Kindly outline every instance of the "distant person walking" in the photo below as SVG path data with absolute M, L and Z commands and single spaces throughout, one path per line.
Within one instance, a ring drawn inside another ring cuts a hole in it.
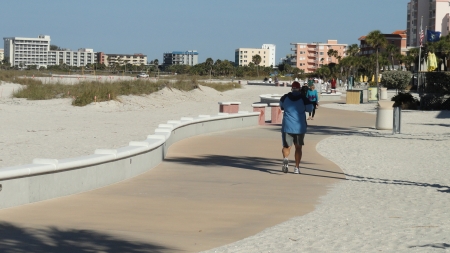
M 281 130 L 282 136 L 282 141 L 283 149 L 282 147 L 283 163 L 282 170 L 284 173 L 288 173 L 289 156 L 292 145 L 295 145 L 295 163 L 294 174 L 300 174 L 299 166 L 302 156 L 302 147 L 304 144 L 304 138 L 307 129 L 306 116 L 306 112 L 311 112 L 313 109 L 313 105 L 301 92 L 301 87 L 299 82 L 292 82 L 291 92 L 282 96 L 280 100 L 280 106 L 282 110 L 284 110 Z
M 336 80 L 333 78 L 332 77 L 331 84 L 331 89 L 336 89 Z
M 309 112 L 309 115 L 308 120 L 313 120 L 315 115 L 315 110 L 318 108 L 319 104 L 319 99 L 318 94 L 316 89 L 315 91 L 315 87 L 316 86 L 312 85 L 309 90 L 308 90 L 306 95 L 309 101 L 313 104 L 313 108 L 312 112 Z

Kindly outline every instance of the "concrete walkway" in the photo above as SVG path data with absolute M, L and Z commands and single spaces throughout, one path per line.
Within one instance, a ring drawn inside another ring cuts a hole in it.
M 331 135 L 342 134 L 351 134 L 361 128 L 369 128 L 375 126 L 375 116 L 370 114 L 319 108 L 315 120 L 310 121 L 304 149 L 300 175 L 293 174 L 292 164 L 288 174 L 281 173 L 281 151 L 280 126 L 274 125 L 222 132 L 190 138 L 174 144 L 170 149 L 166 160 L 151 171 L 129 180 L 89 192 L 0 211 L 0 252 L 196 252 L 209 249 L 236 241 L 255 234 L 266 228 L 312 211 L 320 196 L 325 194 L 330 185 L 344 179 L 345 175 L 336 165 L 320 156 L 314 147 L 321 140 Z

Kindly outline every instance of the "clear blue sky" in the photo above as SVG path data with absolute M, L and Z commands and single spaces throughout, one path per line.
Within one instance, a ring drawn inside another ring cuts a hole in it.
M 8 0 L 2 6 L 0 32 L 0 37 L 36 37 L 40 34 L 51 35 L 51 44 L 74 50 L 81 48 L 93 48 L 95 52 L 127 54 L 140 53 L 146 54 L 149 60 L 158 59 L 162 63 L 163 52 L 194 50 L 199 51 L 199 62 L 204 62 L 206 58 L 234 60 L 234 49 L 241 47 L 259 48 L 264 44 L 275 44 L 277 63 L 282 56 L 292 53 L 290 43 L 303 42 L 324 42 L 328 39 L 337 39 L 339 43 L 359 44 L 358 37 L 377 29 L 387 33 L 406 28 L 407 0 L 255 0 L 228 0 L 224 1 L 206 0 L 81 0 L 74 1 L 52 0 Z

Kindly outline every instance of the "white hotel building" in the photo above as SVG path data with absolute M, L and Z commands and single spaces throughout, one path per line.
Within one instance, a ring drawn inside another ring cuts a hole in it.
M 81 66 L 85 66 L 89 63 L 92 64 L 96 63 L 97 55 L 92 49 L 88 49 L 84 48 L 77 51 L 64 50 L 60 51 L 48 51 L 48 65 L 60 65 L 64 64 L 70 66 L 75 66 L 79 67 Z
M 84 66 L 89 63 L 94 64 L 96 61 L 96 53 L 94 53 L 92 49 L 80 49 L 76 51 L 65 50 L 61 51 L 50 51 L 50 36 L 46 35 L 40 35 L 36 38 L 14 37 L 4 37 L 4 58 L 8 57 L 11 66 L 21 66 L 36 65 L 39 67 L 47 67 L 47 65 L 54 65 L 65 64 L 71 66 Z
M 276 66 L 276 60 L 275 62 L 276 57 L 275 52 L 276 54 L 276 45 L 272 44 L 263 44 L 262 47 L 262 49 L 269 49 L 269 54 L 268 65 L 273 67 L 274 69 Z

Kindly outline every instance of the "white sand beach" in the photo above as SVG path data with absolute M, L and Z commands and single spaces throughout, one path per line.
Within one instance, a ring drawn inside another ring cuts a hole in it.
M 366 129 L 351 135 L 339 135 L 322 140 L 316 147 L 320 154 L 340 166 L 348 178 L 334 185 L 326 196 L 322 197 L 315 211 L 267 229 L 251 237 L 205 252 L 450 252 L 450 246 L 450 164 L 449 154 L 450 146 L 450 112 L 426 111 L 402 111 L 402 134 L 392 135 L 392 131 L 378 131 L 374 129 Z M 189 92 L 164 89 L 148 96 L 125 96 L 120 98 L 121 102 L 115 101 L 97 103 L 82 107 L 73 107 L 70 99 L 59 99 L 44 101 L 31 101 L 23 99 L 14 99 L 9 96 L 19 85 L 3 82 L 0 86 L 0 121 L 3 127 L 0 136 L 0 168 L 29 163 L 35 158 L 53 158 L 58 159 L 90 154 L 97 148 L 115 148 L 125 146 L 132 140 L 144 140 L 159 124 L 182 117 L 218 113 L 220 101 L 241 101 L 241 110 L 252 111 L 252 102 L 258 102 L 260 94 L 282 94 L 290 90 L 285 87 L 249 86 L 221 93 L 207 87 Z M 347 110 L 355 110 L 374 113 L 375 104 L 351 105 L 332 103 L 321 106 Z
M 115 148 L 127 146 L 130 141 L 145 140 L 148 134 L 153 134 L 158 125 L 165 123 L 169 120 L 178 120 L 182 117 L 195 117 L 199 115 L 216 115 L 219 111 L 218 102 L 233 101 L 241 101 L 240 111 L 252 111 L 251 103 L 259 102 L 259 94 L 283 94 L 289 91 L 289 87 L 252 86 L 246 85 L 241 89 L 237 89 L 221 93 L 211 88 L 203 86 L 199 89 L 188 92 L 165 89 L 147 96 L 124 96 L 120 97 L 121 102 L 115 101 L 96 103 L 83 107 L 71 106 L 71 99 L 60 99 L 37 101 L 23 99 L 11 98 L 12 91 L 20 89 L 20 85 L 2 82 L 0 86 L 0 122 L 2 122 L 2 131 L 0 135 L 0 168 L 31 163 L 34 158 L 50 158 L 59 159 L 91 154 L 98 148 Z

